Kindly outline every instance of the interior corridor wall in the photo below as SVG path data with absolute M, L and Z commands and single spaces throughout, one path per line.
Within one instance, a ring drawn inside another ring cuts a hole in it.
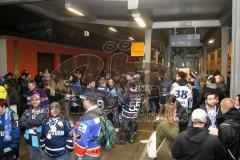
M 106 52 L 89 49 L 82 48 L 68 45 L 53 43 L 42 41 L 35 40 L 24 38 L 9 36 L 4 36 L 4 37 L 6 41 L 5 45 L 7 58 L 7 63 L 1 63 L 2 66 L 6 66 L 5 69 L 1 67 L 1 73 L 5 74 L 8 72 L 12 72 L 16 74 L 16 75 L 20 75 L 22 71 L 22 70 L 26 69 L 29 70 L 30 74 L 34 77 L 36 75 L 38 70 L 37 65 L 37 54 L 38 52 L 45 53 L 53 53 L 54 55 L 54 67 L 56 67 L 60 66 L 60 56 L 61 54 L 68 55 L 72 55 L 74 56 L 84 54 L 90 54 L 98 56 L 102 58 L 106 58 L 109 62 L 111 55 L 112 54 Z M 15 67 L 14 63 L 15 63 L 18 62 L 18 68 Z M 16 48 L 16 44 L 17 42 L 17 46 Z M 2 59 L 1 57 L 1 61 L 3 61 Z M 18 56 L 15 55 L 17 54 Z

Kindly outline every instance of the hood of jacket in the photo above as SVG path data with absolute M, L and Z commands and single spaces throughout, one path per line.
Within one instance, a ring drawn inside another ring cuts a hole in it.
M 180 79 L 175 82 L 177 83 L 181 86 L 184 86 L 188 84 L 188 81 L 185 79 Z
M 224 114 L 224 118 L 227 119 L 233 119 L 237 121 L 240 121 L 240 111 L 234 107 L 235 108 L 232 108 L 227 112 Z
M 222 123 L 226 123 L 231 124 L 231 126 L 237 129 L 240 129 L 240 111 L 235 108 L 231 108 L 230 110 L 223 115 L 223 119 L 226 120 Z
M 217 87 L 216 83 L 208 83 L 207 82 L 206 87 L 213 89 L 216 89 Z
M 199 128 L 191 126 L 192 127 L 187 128 L 187 135 L 186 139 L 197 144 L 202 143 L 205 139 L 206 141 L 207 136 L 209 135 L 208 131 L 205 127 L 203 128 Z

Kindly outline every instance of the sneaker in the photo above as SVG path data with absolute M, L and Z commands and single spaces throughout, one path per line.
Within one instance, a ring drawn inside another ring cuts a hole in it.
M 132 139 L 129 140 L 130 143 L 134 143 L 135 141 Z
M 119 144 L 121 145 L 125 145 L 126 143 L 126 141 L 121 139 Z
M 154 116 L 156 114 L 154 113 L 149 113 L 149 116 Z
M 117 128 L 115 128 L 115 132 L 118 133 L 119 131 L 119 129 Z

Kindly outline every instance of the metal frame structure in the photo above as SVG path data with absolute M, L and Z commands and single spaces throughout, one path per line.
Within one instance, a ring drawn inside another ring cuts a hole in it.
M 0 5 L 5 5 L 14 4 L 27 3 L 36 2 L 43 1 L 47 1 L 45 0 L 0 0 Z
M 235 98 L 236 95 L 240 93 L 240 82 L 239 84 L 240 78 L 240 1 L 238 0 L 231 0 L 233 1 L 232 6 L 232 52 L 231 75 L 231 79 L 230 96 L 231 98 Z

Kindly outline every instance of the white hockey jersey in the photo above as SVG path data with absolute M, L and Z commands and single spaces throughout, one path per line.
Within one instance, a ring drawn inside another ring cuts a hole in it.
M 176 96 L 177 101 L 179 101 L 181 105 L 187 109 L 188 110 L 192 108 L 192 92 L 191 88 L 187 85 L 183 86 L 178 86 L 180 85 L 176 86 L 173 88 L 172 89 L 170 93 L 171 94 Z

